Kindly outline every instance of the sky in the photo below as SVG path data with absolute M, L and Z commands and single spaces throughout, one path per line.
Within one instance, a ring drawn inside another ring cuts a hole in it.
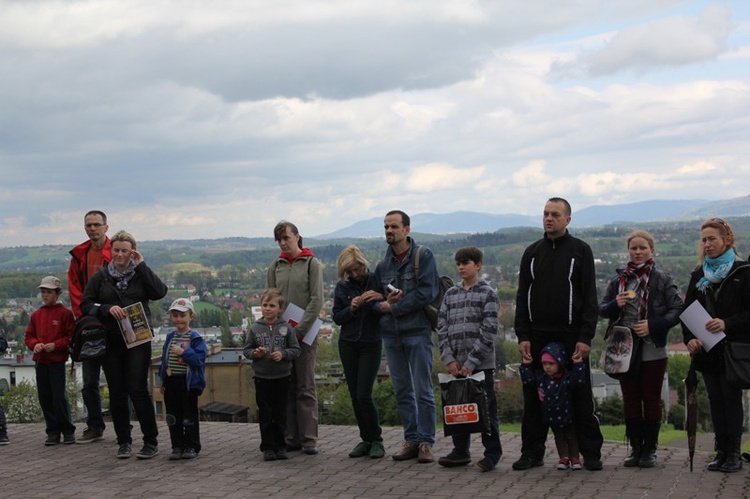
M 82 215 L 93 208 L 107 212 L 111 234 L 123 228 L 140 240 L 270 236 L 280 218 L 295 222 L 303 236 L 315 237 L 399 208 L 410 214 L 464 211 L 540 215 L 547 197 L 567 197 L 574 210 L 597 204 L 618 204 L 654 199 L 727 199 L 750 194 L 750 1 L 602 0 L 273 0 L 194 1 L 180 0 L 0 0 L 0 247 L 78 243 L 85 239 Z

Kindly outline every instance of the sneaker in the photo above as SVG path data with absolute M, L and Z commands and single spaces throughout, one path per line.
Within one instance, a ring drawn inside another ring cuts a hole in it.
M 602 461 L 596 458 L 592 458 L 586 459 L 584 457 L 583 466 L 586 470 L 593 471 L 597 471 L 602 470 L 603 466 Z
M 402 449 L 399 452 L 392 455 L 392 459 L 396 461 L 403 461 L 417 458 L 419 454 L 419 447 L 416 443 L 412 442 L 404 442 Z
M 276 458 L 276 454 L 274 451 L 270 450 L 265 450 L 267 451 L 263 451 L 263 460 L 266 461 L 274 461 L 278 458 Z
M 288 456 L 285 448 L 280 448 L 275 451 L 275 455 L 277 460 L 287 460 Z
M 522 455 L 523 456 L 511 465 L 514 470 L 526 470 L 534 467 L 538 467 L 543 466 L 543 459 L 535 459 L 528 456 Z
M 377 459 L 383 458 L 385 455 L 385 450 L 382 442 L 377 441 L 372 443 L 369 454 L 370 458 Z
M 350 458 L 356 458 L 363 457 L 369 455 L 372 445 L 371 443 L 365 442 L 359 442 L 352 451 L 348 454 Z
M 556 468 L 558 470 L 567 470 L 569 465 L 569 460 L 566 458 L 560 458 L 557 463 Z
M 445 467 L 455 467 L 460 466 L 467 465 L 471 462 L 471 458 L 468 456 L 460 454 L 453 450 L 446 456 L 440 457 L 438 460 L 438 464 Z
M 176 447 L 173 447 L 171 452 L 169 456 L 169 460 L 178 460 L 182 459 L 182 454 L 183 454 L 181 449 Z
M 60 443 L 60 435 L 54 435 L 48 434 L 48 435 L 44 443 L 45 446 L 52 446 L 56 445 Z
M 122 443 L 124 444 L 120 444 L 117 452 L 116 457 L 119 459 L 126 459 L 131 457 L 131 444 L 129 443 Z
M 289 452 L 299 451 L 302 450 L 302 446 L 299 444 L 293 444 L 287 443 L 286 446 L 286 451 Z
M 149 459 L 155 457 L 158 453 L 158 449 L 157 445 L 153 444 L 146 443 L 136 455 L 137 459 Z
M 71 434 L 64 435 L 63 438 L 63 444 L 69 445 L 71 444 L 75 444 L 76 442 L 76 438 L 74 433 L 69 433 Z
M 488 457 L 485 457 L 477 463 L 477 467 L 478 467 L 482 470 L 480 471 L 486 472 L 490 471 L 494 469 L 496 465 L 493 460 Z
M 87 427 L 83 432 L 82 436 L 76 440 L 76 444 L 83 444 L 90 443 L 103 440 L 103 432 L 95 429 L 91 427 Z
M 418 463 L 430 463 L 434 462 L 434 457 L 432 453 L 430 444 L 424 443 L 420 443 L 418 450 Z
M 4 433 L 0 434 L 0 445 L 8 445 L 10 442 L 7 433 Z
M 182 451 L 181 459 L 185 460 L 189 460 L 194 459 L 198 457 L 198 453 L 193 449 L 191 448 L 187 448 L 183 453 Z
M 307 455 L 315 455 L 319 453 L 318 448 L 314 445 L 307 445 L 302 448 L 302 452 Z
M 582 468 L 582 464 L 580 459 L 578 458 L 572 458 L 570 461 L 570 468 L 573 470 L 581 470 Z

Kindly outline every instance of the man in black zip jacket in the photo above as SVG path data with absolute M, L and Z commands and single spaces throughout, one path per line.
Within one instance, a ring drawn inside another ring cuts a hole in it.
M 533 361 L 534 369 L 541 369 L 540 352 L 549 342 L 562 342 L 570 357 L 569 361 L 587 361 L 598 318 L 598 306 L 593 255 L 589 245 L 568 233 L 567 227 L 571 220 L 571 206 L 565 199 L 553 197 L 545 204 L 543 220 L 545 236 L 525 249 L 520 265 L 519 282 L 516 300 L 515 329 L 522 358 Z M 603 439 L 595 413 L 589 373 L 584 384 L 573 391 L 575 427 L 585 468 L 592 471 L 602 469 L 601 450 Z M 534 386 L 524 387 L 524 413 L 522 423 L 522 454 L 520 459 L 513 463 L 513 469 L 523 470 L 542 465 L 548 428 L 542 421 L 538 394 Z

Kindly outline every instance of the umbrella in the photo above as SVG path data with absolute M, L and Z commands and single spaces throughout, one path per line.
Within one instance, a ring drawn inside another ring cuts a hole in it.
M 687 400 L 687 414 L 686 429 L 688 437 L 688 443 L 690 462 L 690 471 L 693 472 L 693 462 L 695 450 L 697 422 L 697 385 L 698 383 L 697 376 L 692 358 L 689 371 L 684 381 L 687 392 L 686 396 Z

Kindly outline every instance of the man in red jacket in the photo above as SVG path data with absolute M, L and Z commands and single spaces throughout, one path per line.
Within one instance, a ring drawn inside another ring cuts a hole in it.
M 89 239 L 70 250 L 71 258 L 68 274 L 68 288 L 72 309 L 76 318 L 81 317 L 80 303 L 86 285 L 90 278 L 100 267 L 109 263 L 112 259 L 109 239 L 106 235 L 108 228 L 106 215 L 102 212 L 94 210 L 87 213 L 84 218 L 84 228 Z M 90 359 L 82 361 L 83 375 L 83 385 L 82 394 L 87 413 L 87 428 L 83 431 L 83 436 L 77 439 L 77 443 L 89 443 L 102 440 L 105 426 L 101 409 L 101 398 L 99 387 L 101 364 L 100 359 Z

